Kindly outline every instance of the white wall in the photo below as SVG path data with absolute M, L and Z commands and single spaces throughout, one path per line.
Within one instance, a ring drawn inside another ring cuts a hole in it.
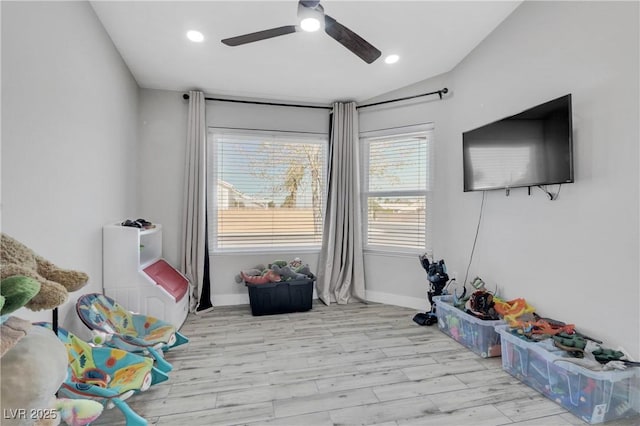
M 60 266 L 80 270 L 89 274 L 90 280 L 86 287 L 71 295 L 70 299 L 60 310 L 61 324 L 72 329 L 79 327 L 74 308 L 75 301 L 81 293 L 102 291 L 102 225 L 135 213 L 137 140 L 138 86 L 87 2 L 8 2 L 2 1 L 2 230 Z M 23 308 L 15 314 L 30 320 L 51 320 L 51 311 L 32 312 Z
M 436 116 L 438 107 L 446 114 L 442 127 L 437 124 L 436 150 L 437 184 L 434 245 L 435 256 L 446 260 L 449 270 L 464 276 L 472 247 L 482 194 L 462 192 L 462 132 L 568 93 L 573 95 L 575 183 L 563 185 L 559 199 L 552 202 L 536 188 L 529 197 L 525 188 L 513 190 L 508 198 L 503 191 L 487 191 L 485 210 L 469 278 L 479 275 L 506 298 L 525 297 L 541 315 L 576 324 L 579 330 L 602 339 L 612 346 L 624 346 L 636 359 L 640 359 L 639 225 L 639 127 L 639 61 L 638 2 L 525 2 L 446 77 L 451 97 L 424 114 Z M 420 282 L 410 291 L 398 285 L 403 277 L 380 284 L 379 291 L 412 297 L 426 287 Z M 390 111 L 386 122 L 400 122 L 423 106 L 416 105 L 411 111 Z M 385 264 L 404 271 L 404 262 L 389 258 Z M 367 270 L 368 284 L 372 277 L 371 264 Z
M 180 262 L 180 242 L 184 184 L 184 167 L 186 152 L 186 147 L 188 101 L 183 100 L 181 92 L 140 89 L 140 136 L 138 162 L 138 216 L 163 225 L 163 257 L 171 264 L 179 268 Z
M 500 190 L 487 193 L 486 208 L 471 275 L 477 274 L 498 285 L 507 298 L 524 296 L 542 315 L 577 324 L 581 331 L 599 337 L 613 345 L 622 345 L 636 357 L 640 357 L 639 270 L 639 204 L 638 143 L 640 136 L 638 125 L 639 33 L 637 2 L 526 2 L 453 72 L 452 84 L 455 94 L 448 158 L 453 159 L 450 178 L 444 184 L 449 198 L 447 204 L 455 213 L 446 226 L 450 237 L 442 241 L 442 253 L 455 264 L 464 264 L 473 235 L 481 193 L 461 193 L 461 135 L 463 131 L 567 93 L 573 94 L 575 184 L 564 185 L 559 199 L 551 203 L 541 191 L 534 191 L 530 198 L 524 189 L 512 191 L 509 198 Z

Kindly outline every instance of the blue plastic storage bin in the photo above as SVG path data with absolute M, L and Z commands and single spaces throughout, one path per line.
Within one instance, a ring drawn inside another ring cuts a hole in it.
M 479 355 L 483 358 L 501 356 L 500 337 L 495 330 L 495 325 L 505 325 L 504 320 L 482 320 L 459 309 L 453 305 L 453 296 L 448 295 L 433 297 L 436 304 L 436 313 L 438 320 L 438 326 L 441 331 Z
M 638 368 L 630 368 L 623 370 L 595 371 L 563 360 L 567 359 L 563 351 L 552 352 L 538 343 L 528 341 L 511 333 L 510 328 L 505 325 L 495 328 L 501 337 L 502 347 L 502 366 L 505 371 L 560 405 L 589 424 L 596 424 L 618 419 L 638 416 L 640 408 L 640 377 Z M 638 422 L 633 424 L 640 424 L 640 416 Z

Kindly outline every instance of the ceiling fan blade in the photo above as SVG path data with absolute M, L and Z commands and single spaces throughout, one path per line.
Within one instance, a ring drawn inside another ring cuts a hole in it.
M 365 61 L 366 63 L 370 64 L 381 56 L 381 52 L 361 37 L 331 17 L 325 14 L 325 32 L 345 47 Z
M 229 38 L 221 40 L 222 43 L 229 46 L 236 46 L 254 42 L 271 38 L 284 35 L 293 33 L 297 31 L 297 27 L 294 25 L 289 25 L 256 32 L 234 37 Z

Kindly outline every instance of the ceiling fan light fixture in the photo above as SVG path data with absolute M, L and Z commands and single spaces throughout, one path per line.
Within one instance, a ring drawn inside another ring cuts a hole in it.
M 314 32 L 319 30 L 323 27 L 324 21 L 324 15 L 322 6 L 318 4 L 313 7 L 308 7 L 304 5 L 301 1 L 298 5 L 298 15 L 299 25 L 302 30 L 308 32 Z
M 321 29 L 329 36 L 368 64 L 374 63 L 383 53 L 356 33 L 324 13 L 324 9 L 319 0 L 298 0 L 297 25 L 287 25 L 228 38 L 220 41 L 227 46 L 237 46 L 303 31 L 317 31 Z
M 186 33 L 187 38 L 193 42 L 201 42 L 205 39 L 202 33 L 198 31 L 194 30 L 191 30 Z
M 314 32 L 320 29 L 321 25 L 319 20 L 317 18 L 313 17 L 307 17 L 309 18 L 305 18 L 300 21 L 300 28 L 305 31 L 308 32 Z

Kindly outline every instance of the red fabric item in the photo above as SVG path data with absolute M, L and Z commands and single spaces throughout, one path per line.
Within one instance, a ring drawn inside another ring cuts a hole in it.
M 264 274 L 265 275 L 259 276 L 250 276 L 242 272 L 240 274 L 244 281 L 248 283 L 255 284 L 264 284 L 272 282 L 280 282 L 282 278 L 278 274 L 271 270 Z

